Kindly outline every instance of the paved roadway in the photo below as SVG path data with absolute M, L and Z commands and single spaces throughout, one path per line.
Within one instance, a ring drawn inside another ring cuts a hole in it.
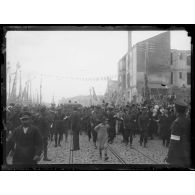
M 125 146 L 125 144 L 121 143 L 122 138 L 119 134 L 112 145 L 110 145 L 115 152 L 128 164 L 166 164 L 163 161 L 167 154 L 168 148 L 162 146 L 162 141 L 157 138 L 153 140 L 149 140 L 146 148 L 139 146 L 139 137 L 138 135 L 134 138 L 133 143 L 133 148 L 130 148 L 130 146 Z M 80 151 L 74 151 L 73 156 L 73 163 L 76 164 L 122 164 L 108 149 L 108 155 L 109 159 L 108 161 L 100 160 L 99 158 L 99 154 L 98 150 L 94 148 L 93 143 L 88 141 L 88 137 L 85 135 L 80 135 Z M 60 147 L 54 147 L 54 142 L 49 143 L 48 152 L 48 157 L 53 161 L 46 162 L 42 160 L 38 164 L 69 164 L 70 148 L 71 137 L 69 135 L 67 144 L 63 139 Z

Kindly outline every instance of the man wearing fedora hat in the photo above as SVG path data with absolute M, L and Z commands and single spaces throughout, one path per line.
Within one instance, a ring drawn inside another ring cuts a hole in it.
M 15 129 L 8 139 L 7 141 L 6 148 L 6 155 L 8 155 L 11 149 L 14 148 L 14 153 L 12 162 L 14 165 L 35 164 L 40 160 L 40 156 L 42 152 L 42 140 L 37 128 L 31 125 L 31 114 L 28 112 L 23 112 L 21 115 L 20 119 L 21 121 L 21 125 Z
M 191 161 L 190 154 L 190 126 L 189 121 L 186 116 L 187 104 L 184 97 L 185 96 L 179 95 L 176 98 L 175 107 L 177 115 L 177 116 L 176 120 L 172 123 L 171 130 L 171 139 L 168 154 L 165 160 L 167 163 L 180 166 L 190 166 L 190 159 Z

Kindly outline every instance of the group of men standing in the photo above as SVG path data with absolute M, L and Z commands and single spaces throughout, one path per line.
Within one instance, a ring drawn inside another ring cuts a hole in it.
M 140 134 L 139 144 L 144 147 L 147 147 L 148 138 L 153 139 L 154 135 L 159 136 L 162 140 L 162 144 L 167 147 L 169 147 L 169 151 L 166 160 L 169 164 L 190 165 L 190 114 L 186 115 L 186 111 L 187 105 L 180 101 L 175 102 L 175 106 L 161 107 L 154 105 L 129 105 L 119 108 L 115 108 L 112 106 L 95 106 L 87 108 L 79 108 L 75 107 L 71 112 L 67 112 L 63 107 L 57 109 L 55 108 L 47 109 L 44 105 L 37 111 L 34 110 L 30 112 L 24 110 L 19 117 L 18 112 L 15 117 L 12 117 L 12 121 L 16 121 L 17 126 L 13 127 L 13 122 L 8 120 L 8 124 L 12 124 L 10 127 L 10 132 L 7 137 L 6 155 L 12 150 L 14 151 L 13 164 L 36 164 L 40 159 L 43 150 L 43 160 L 50 161 L 47 154 L 48 140 L 49 138 L 52 142 L 54 135 L 55 147 L 60 147 L 64 134 L 66 142 L 70 130 L 73 138 L 73 150 L 79 150 L 79 135 L 83 130 L 87 134 L 90 142 L 92 136 L 94 147 L 99 149 L 100 157 L 102 157 L 102 151 L 106 148 L 105 143 L 113 144 L 115 138 L 118 133 L 122 134 L 123 139 L 122 141 L 127 146 L 130 142 L 130 147 L 132 147 L 135 134 Z M 107 159 L 107 153 L 105 149 L 105 159 Z

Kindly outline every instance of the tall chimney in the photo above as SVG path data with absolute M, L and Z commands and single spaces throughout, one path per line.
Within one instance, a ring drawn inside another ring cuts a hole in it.
M 132 46 L 132 31 L 128 31 L 128 52 L 131 50 Z

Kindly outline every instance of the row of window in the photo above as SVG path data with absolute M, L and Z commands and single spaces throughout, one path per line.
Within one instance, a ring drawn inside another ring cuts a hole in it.
M 187 85 L 190 85 L 191 83 L 191 75 L 188 71 L 187 73 Z M 182 79 L 183 77 L 183 73 L 181 72 L 179 72 L 179 78 Z M 171 84 L 173 84 L 173 72 L 171 72 Z
M 189 54 L 186 58 L 186 62 L 188 66 L 189 65 L 190 67 L 191 63 L 191 57 Z M 183 55 L 182 52 L 179 56 L 180 61 L 181 60 L 185 59 L 184 53 Z M 171 53 L 171 65 L 173 65 L 173 53 Z

